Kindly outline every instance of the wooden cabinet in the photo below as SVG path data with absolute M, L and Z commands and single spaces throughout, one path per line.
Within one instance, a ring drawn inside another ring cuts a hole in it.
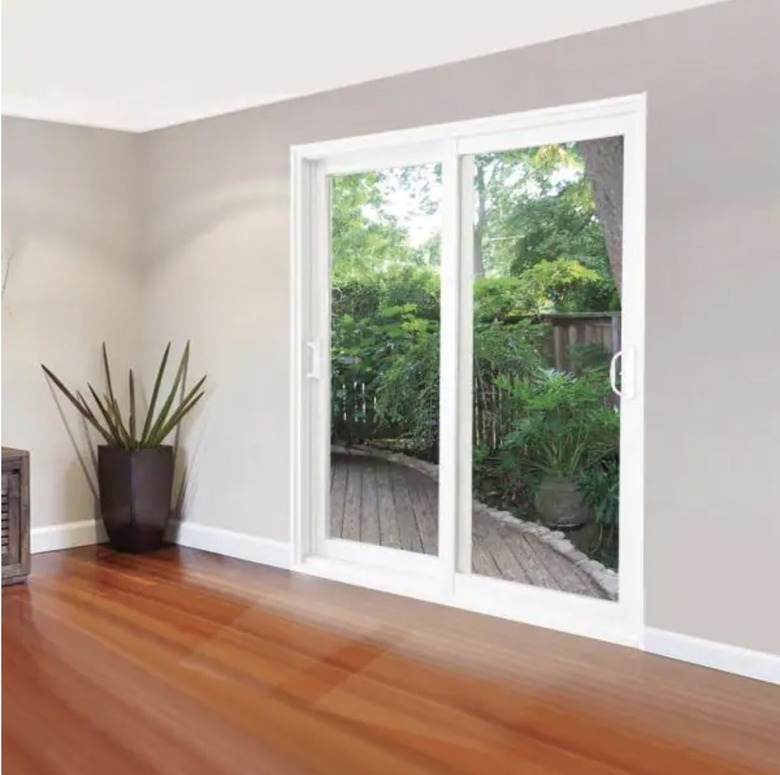
M 29 492 L 29 453 L 25 451 L 2 447 L 2 585 L 25 581 L 29 573 L 30 561 L 29 543 L 30 523 Z

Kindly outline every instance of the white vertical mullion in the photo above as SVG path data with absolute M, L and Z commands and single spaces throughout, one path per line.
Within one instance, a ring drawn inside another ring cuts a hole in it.
M 646 110 L 643 101 L 625 121 L 624 142 L 624 183 L 622 323 L 622 349 L 630 353 L 628 361 L 622 364 L 630 390 L 621 403 L 619 533 L 619 603 L 624 615 L 624 625 L 629 633 L 641 641 L 644 624 L 644 372 L 645 304 L 645 200 L 646 178 Z
M 303 452 L 302 438 L 307 426 L 306 417 L 307 401 L 303 386 L 301 361 L 303 334 L 306 325 L 304 300 L 307 286 L 304 276 L 309 240 L 309 188 L 308 163 L 293 149 L 291 153 L 291 233 L 292 261 L 290 278 L 292 299 L 290 313 L 291 339 L 291 354 L 290 373 L 292 398 L 291 427 L 292 446 L 291 457 L 291 497 L 292 505 L 291 514 L 292 560 L 293 564 L 301 563 L 308 550 L 304 536 L 304 527 L 306 516 L 308 473 L 307 461 Z
M 460 229 L 460 168 L 455 141 L 448 141 L 443 144 L 442 179 L 442 219 L 440 280 L 441 284 L 440 303 L 440 398 L 439 437 L 439 556 L 443 585 L 452 590 L 456 561 L 458 506 L 458 439 L 459 433 L 458 400 L 459 350 L 459 295 L 460 276 L 459 267 Z
M 309 336 L 315 346 L 308 356 L 319 360 L 306 367 L 320 374 L 317 380 L 308 379 L 312 412 L 311 421 L 310 452 L 312 463 L 312 480 L 310 508 L 311 522 L 310 539 L 312 554 L 322 555 L 329 528 L 330 406 L 330 299 L 331 295 L 330 260 L 330 194 L 329 179 L 321 162 L 313 162 L 312 167 L 312 210 L 313 214 L 312 243 L 312 280 L 308 302 L 313 322 Z
M 472 519 L 473 515 L 472 472 L 473 442 L 473 343 L 474 225 L 474 155 L 459 156 L 460 238 L 459 357 L 458 407 L 459 425 L 458 455 L 457 559 L 456 572 L 470 573 L 472 565 Z

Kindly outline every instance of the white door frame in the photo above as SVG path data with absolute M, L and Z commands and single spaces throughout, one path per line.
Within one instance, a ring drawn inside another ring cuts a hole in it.
M 646 97 L 641 95 L 298 146 L 291 148 L 292 213 L 291 335 L 292 437 L 291 537 L 292 570 L 628 645 L 639 645 L 644 625 L 644 289 Z M 612 602 L 528 586 L 457 571 L 471 540 L 471 409 L 470 390 L 471 336 L 456 336 L 470 330 L 472 295 L 470 264 L 463 259 L 468 250 L 461 185 L 465 155 L 618 135 L 624 136 L 623 303 L 623 382 L 627 393 L 621 405 L 620 538 L 619 600 Z M 442 217 L 441 404 L 440 411 L 439 554 L 434 557 L 326 537 L 329 451 L 329 368 L 330 304 L 328 175 L 434 162 L 442 163 L 443 186 Z M 459 420 L 470 430 L 458 437 Z

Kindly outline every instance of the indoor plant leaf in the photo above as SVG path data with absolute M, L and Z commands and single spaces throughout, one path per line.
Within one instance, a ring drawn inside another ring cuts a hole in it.
M 158 416 L 154 421 L 146 439 L 142 439 L 143 446 L 155 446 L 152 440 L 158 438 L 160 430 L 165 423 L 175 398 L 180 383 L 186 370 L 189 358 L 190 343 L 188 341 L 185 347 L 174 381 L 167 398 L 162 407 Z
M 162 380 L 165 370 L 171 347 L 170 341 L 166 347 L 157 373 L 149 406 L 141 435 L 140 446 L 146 446 L 146 442 L 151 428 L 159 392 Z
M 168 422 L 159 432 L 156 445 L 162 444 L 165 439 L 181 422 L 186 414 L 190 412 L 205 393 L 201 392 L 195 396 L 187 403 L 180 406 L 173 414 Z
M 92 412 L 90 411 L 85 402 L 81 403 L 77 398 L 52 371 L 48 369 L 45 365 L 41 364 L 41 367 L 46 375 L 55 385 L 60 391 L 76 408 L 95 429 L 111 444 L 111 436 L 99 423 Z
M 205 382 L 206 378 L 204 375 L 193 387 L 182 400 L 172 415 L 156 428 L 150 438 L 150 446 L 158 446 L 181 421 L 185 415 L 190 410 L 203 394 L 196 395 Z
M 122 441 L 121 435 L 111 415 L 108 411 L 104 404 L 91 384 L 88 383 L 88 387 L 111 435 L 111 443 L 118 446 L 121 445 Z
M 129 399 L 130 403 L 129 426 L 129 434 L 134 446 L 136 441 L 136 413 L 135 390 L 133 372 L 131 368 L 129 371 Z

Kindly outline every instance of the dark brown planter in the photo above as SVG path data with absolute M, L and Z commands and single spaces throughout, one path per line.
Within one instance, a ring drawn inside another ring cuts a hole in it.
M 98 448 L 98 477 L 102 518 L 112 546 L 118 551 L 136 553 L 149 552 L 161 547 L 169 519 L 173 482 L 173 451 L 171 446 L 133 450 L 104 446 Z

